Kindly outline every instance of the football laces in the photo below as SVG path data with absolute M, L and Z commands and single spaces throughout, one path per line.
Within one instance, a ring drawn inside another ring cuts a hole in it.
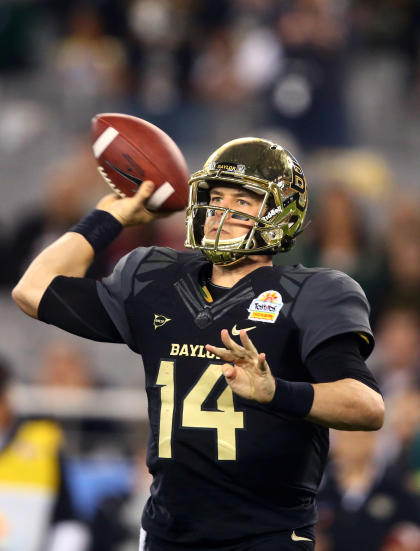
M 125 198 L 127 194 L 125 194 L 118 189 L 109 177 L 106 172 L 102 166 L 98 166 L 97 169 L 101 176 L 104 180 L 111 188 L 114 192 L 118 194 L 121 198 Z

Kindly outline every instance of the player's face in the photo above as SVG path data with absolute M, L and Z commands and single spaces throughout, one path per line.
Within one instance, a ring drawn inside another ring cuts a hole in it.
M 210 205 L 218 206 L 235 210 L 254 216 L 258 215 L 261 206 L 262 198 L 255 194 L 247 191 L 241 188 L 217 186 L 211 189 L 210 194 Z M 234 214 L 229 214 L 224 222 L 220 236 L 221 240 L 238 238 L 246 234 L 255 222 L 251 219 L 245 219 L 239 218 Z M 205 237 L 209 239 L 215 239 L 224 211 L 216 210 L 212 211 L 209 209 L 204 228 Z

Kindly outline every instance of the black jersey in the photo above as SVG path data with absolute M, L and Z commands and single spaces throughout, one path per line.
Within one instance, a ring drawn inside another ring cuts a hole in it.
M 143 357 L 151 429 L 147 462 L 154 479 L 142 520 L 143 527 L 150 533 L 174 543 L 185 544 L 193 542 L 204 546 L 210 542 L 227 542 L 250 536 L 306 526 L 315 522 L 315 498 L 328 454 L 328 429 L 302 419 L 269 413 L 265 407 L 234 395 L 223 378 L 220 367 L 224 363 L 205 350 L 205 343 L 220 345 L 220 330 L 226 328 L 235 337 L 240 329 L 246 329 L 256 348 L 265 353 L 273 375 L 289 381 L 317 382 L 305 366 L 305 359 L 317 345 L 329 338 L 344 333 L 361 333 L 367 341 L 367 353 L 373 342 L 368 319 L 369 305 L 359 285 L 343 273 L 326 269 L 310 269 L 300 266 L 261 267 L 247 275 L 219 299 L 208 303 L 200 291 L 198 283 L 201 271 L 208 263 L 200 253 L 180 253 L 169 248 L 137 249 L 122 259 L 110 276 L 97 284 L 98 295 L 124 341 Z

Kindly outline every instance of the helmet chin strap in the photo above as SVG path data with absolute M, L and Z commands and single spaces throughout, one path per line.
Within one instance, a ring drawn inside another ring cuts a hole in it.
M 208 260 L 214 265 L 221 266 L 230 266 L 235 265 L 244 260 L 247 255 L 241 254 L 236 258 L 232 258 L 232 254 L 230 254 L 230 251 L 219 251 L 215 255 L 214 251 L 208 250 L 202 250 L 201 252 L 205 255 Z M 235 255 L 238 253 L 234 253 Z

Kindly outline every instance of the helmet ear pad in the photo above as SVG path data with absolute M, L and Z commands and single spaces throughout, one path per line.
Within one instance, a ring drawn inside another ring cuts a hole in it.
M 275 202 L 273 196 L 269 195 L 263 214 L 263 216 L 275 208 Z M 260 231 L 256 231 L 254 237 L 255 242 L 257 247 L 262 247 L 266 246 L 266 243 L 262 237 Z M 263 251 L 261 254 L 276 254 L 278 251 L 277 247 L 272 249 Z M 263 226 L 260 222 L 257 226 L 257 230 L 263 229 Z

